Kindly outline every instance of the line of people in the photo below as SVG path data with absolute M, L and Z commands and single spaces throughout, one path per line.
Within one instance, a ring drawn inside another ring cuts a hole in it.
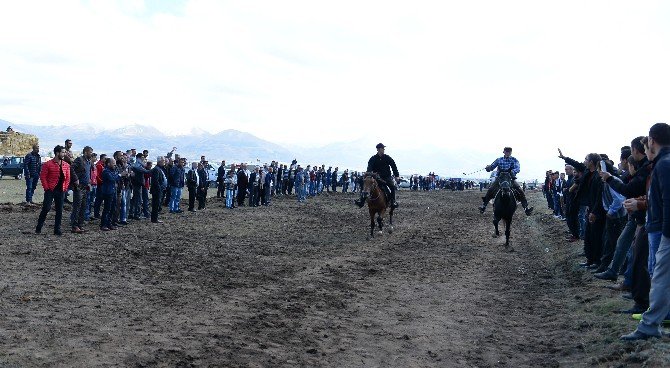
M 548 173 L 544 188 L 548 206 L 557 218 L 565 219 L 569 235 L 566 240 L 571 242 L 582 241 L 585 260 L 579 265 L 589 270 L 599 279 L 616 281 L 623 276 L 622 282 L 606 286 L 614 290 L 631 293 L 625 295 L 635 303 L 632 307 L 618 312 L 631 315 L 640 321 L 636 330 L 629 334 L 621 336 L 622 340 L 632 341 L 661 336 L 663 321 L 670 321 L 670 125 L 658 122 L 650 128 L 648 135 L 634 138 L 628 146 L 621 147 L 620 161 L 616 164 L 605 155 L 590 152 L 581 162 L 566 156 L 559 150 L 559 157 L 565 161 L 565 175 L 555 172 Z
M 190 170 L 186 171 L 187 160 L 175 153 L 176 147 L 164 156 L 157 156 L 155 167 L 148 159 L 148 150 L 139 153 L 134 149 L 115 152 L 112 157 L 102 154 L 98 157 L 88 145 L 77 158 L 72 149 L 72 141 L 67 139 L 64 146 L 55 146 L 53 159 L 42 163 L 38 145 L 34 145 L 32 151 L 25 156 L 24 174 L 26 182 L 26 203 L 33 203 L 33 194 L 40 180 L 44 189 L 44 199 L 35 232 L 40 234 L 53 203 L 56 212 L 54 234 L 62 235 L 63 204 L 69 202 L 72 206 L 70 217 L 71 232 L 79 234 L 86 232 L 85 224 L 99 220 L 101 231 L 109 231 L 128 224 L 128 220 L 150 219 L 155 223 L 160 223 L 158 215 L 165 206 L 169 213 L 182 213 L 181 202 L 184 187 L 188 190 L 188 211 L 195 212 L 206 208 L 210 182 L 205 168 L 209 164 L 202 155 L 199 162 L 192 162 Z M 243 207 L 248 197 L 248 206 L 270 205 L 272 197 L 286 196 L 295 194 L 299 202 L 303 202 L 310 196 L 315 196 L 324 192 L 338 192 L 338 186 L 343 193 L 360 191 L 360 173 L 346 170 L 340 175 L 336 169 L 308 165 L 304 170 L 294 159 L 291 165 L 282 165 L 275 161 L 270 164 L 249 169 L 247 164 L 232 164 L 228 171 L 224 160 L 219 168 L 216 181 L 218 198 L 225 199 L 227 208 Z M 72 201 L 67 200 L 69 190 L 72 194 Z

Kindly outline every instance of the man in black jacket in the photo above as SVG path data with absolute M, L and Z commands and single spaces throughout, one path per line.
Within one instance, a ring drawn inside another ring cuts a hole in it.
M 151 178 L 150 191 L 152 195 L 151 223 L 158 223 L 163 222 L 158 220 L 158 214 L 160 210 L 160 207 L 163 194 L 167 187 L 167 178 L 164 170 L 165 160 L 161 155 L 157 159 L 157 165 L 151 171 Z
M 367 172 L 373 172 L 378 174 L 384 185 L 380 185 L 380 188 L 384 189 L 388 202 L 392 208 L 397 208 L 398 205 L 395 199 L 396 183 L 399 179 L 399 173 L 396 165 L 393 159 L 389 156 L 385 154 L 385 146 L 381 143 L 376 145 L 377 153 L 369 159 L 367 167 Z M 364 204 L 361 191 L 361 197 L 354 202 L 361 208 Z
M 226 174 L 225 165 L 225 160 L 223 160 L 220 165 L 217 172 L 217 198 L 221 198 L 225 196 L 225 182 Z
M 199 181 L 198 188 L 197 196 L 196 197 L 198 201 L 198 210 L 202 210 L 205 209 L 206 203 L 207 193 L 209 184 L 206 169 L 205 171 L 206 160 L 205 163 L 199 163 L 197 167 L 197 173 Z
M 244 206 L 244 202 L 247 188 L 248 184 L 248 179 L 247 175 L 245 171 L 246 167 L 246 164 L 241 164 L 237 172 L 237 178 L 238 196 L 237 201 L 239 206 Z
M 597 167 L 601 159 L 600 155 L 596 153 L 591 153 L 586 156 L 583 163 L 564 156 L 559 148 L 559 158 L 564 159 L 567 164 L 571 165 L 584 173 L 580 180 L 580 184 L 575 199 L 580 205 L 585 207 L 585 215 L 587 219 L 585 226 L 584 243 L 584 253 L 587 259 L 585 263 L 579 264 L 583 267 L 592 269 L 596 269 L 600 266 L 599 262 L 602 251 L 602 239 L 605 222 L 605 212 L 602 206 L 602 182 L 597 172 Z
M 198 163 L 194 162 L 191 164 L 191 168 L 188 172 L 186 182 L 189 194 L 188 211 L 192 212 L 196 212 L 194 208 L 195 201 L 199 185 L 199 177 L 197 171 Z

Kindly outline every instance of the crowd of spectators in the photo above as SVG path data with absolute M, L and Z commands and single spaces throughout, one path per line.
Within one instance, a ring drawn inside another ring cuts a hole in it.
M 415 191 L 428 191 L 444 189 L 455 191 L 460 191 L 473 188 L 477 185 L 474 181 L 468 180 L 463 180 L 460 178 L 441 178 L 433 172 L 431 172 L 424 176 L 416 174 L 409 177 L 409 189 Z
M 579 265 L 592 272 L 595 278 L 612 281 L 622 280 L 606 287 L 625 293 L 625 297 L 632 300 L 633 307 L 615 312 L 629 314 L 640 321 L 637 329 L 632 333 L 621 336 L 621 340 L 637 340 L 662 336 L 661 324 L 670 318 L 670 125 L 659 122 L 651 127 L 647 136 L 636 137 L 627 145 L 621 148 L 617 163 L 612 161 L 606 154 L 588 153 L 582 162 L 566 156 L 559 150 L 559 157 L 565 161 L 565 172 L 547 171 L 543 191 L 549 208 L 557 219 L 565 221 L 569 242 L 582 242 L 584 262 Z
M 206 209 L 209 189 L 212 185 L 216 187 L 216 198 L 225 202 L 226 208 L 269 206 L 273 197 L 295 196 L 300 203 L 326 192 L 353 193 L 360 190 L 362 176 L 359 172 L 346 169 L 340 173 L 339 167 L 310 165 L 304 167 L 294 160 L 289 164 L 281 164 L 277 161 L 262 165 L 250 165 L 243 163 L 227 165 L 223 160 L 217 171 L 215 180 L 210 180 L 207 170 L 210 165 L 203 155 L 199 161 L 188 163 L 186 159 L 175 153 L 176 147 L 166 154 L 156 158 L 155 164 L 149 160 L 149 151 L 138 152 L 134 149 L 114 152 L 110 158 L 105 154 L 98 155 L 87 145 L 78 156 L 72 151 L 72 141 L 67 139 L 64 146 L 55 146 L 53 159 L 42 163 L 38 145 L 34 145 L 32 150 L 24 159 L 24 175 L 26 182 L 26 202 L 33 204 L 33 194 L 40 180 L 44 189 L 44 200 L 35 231 L 41 234 L 48 212 L 54 207 L 56 214 L 54 230 L 55 235 L 62 235 L 61 225 L 64 203 L 71 203 L 70 224 L 71 232 L 79 234 L 86 232 L 85 226 L 97 220 L 102 231 L 116 230 L 120 226 L 127 226 L 130 220 L 150 219 L 154 223 L 159 223 L 158 214 L 165 212 L 172 214 L 184 213 L 181 202 L 184 187 L 188 192 L 187 211 L 194 212 Z

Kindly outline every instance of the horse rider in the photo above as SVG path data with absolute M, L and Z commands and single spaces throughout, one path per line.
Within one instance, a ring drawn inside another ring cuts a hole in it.
M 512 151 L 512 147 L 505 147 L 503 153 L 505 155 L 497 159 L 490 165 L 486 165 L 485 169 L 488 173 L 497 168 L 498 169 L 498 173 L 504 171 L 510 171 L 512 178 L 512 185 L 513 191 L 516 197 L 521 203 L 525 211 L 526 215 L 531 216 L 534 207 L 528 207 L 528 203 L 525 194 L 516 180 L 516 174 L 518 174 L 520 170 L 520 165 L 517 159 L 511 156 Z M 489 201 L 495 197 L 499 189 L 499 176 L 498 175 L 489 188 L 485 196 L 482 197 L 483 203 L 479 208 L 480 212 L 484 214 Z
M 398 204 L 395 200 L 395 194 L 396 188 L 395 184 L 399 179 L 399 173 L 396 165 L 393 159 L 384 153 L 386 146 L 380 143 L 376 145 L 377 153 L 369 159 L 367 167 L 367 172 L 373 172 L 378 174 L 381 180 L 378 180 L 381 189 L 385 191 L 386 197 L 392 208 L 397 208 Z M 362 191 L 361 192 L 361 197 L 354 202 L 360 207 L 363 207 L 365 203 Z

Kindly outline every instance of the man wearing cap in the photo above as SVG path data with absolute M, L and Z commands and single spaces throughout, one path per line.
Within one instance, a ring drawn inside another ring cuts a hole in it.
M 369 159 L 367 167 L 367 172 L 372 172 L 377 173 L 386 185 L 379 186 L 383 189 L 386 187 L 389 189 L 384 191 L 392 208 L 397 208 L 398 204 L 395 200 L 395 193 L 396 187 L 395 183 L 399 180 L 399 173 L 396 165 L 393 159 L 384 153 L 386 146 L 381 143 L 376 145 L 377 153 Z M 361 191 L 361 198 L 360 198 L 354 202 L 360 207 L 363 207 L 364 203 Z
M 498 172 L 505 171 L 509 171 L 512 177 L 512 186 L 516 197 L 521 203 L 527 216 L 531 215 L 534 207 L 528 207 L 528 203 L 526 199 L 525 194 L 516 180 L 516 174 L 518 174 L 520 170 L 520 165 L 517 159 L 511 156 L 512 151 L 512 147 L 505 147 L 503 153 L 505 155 L 497 159 L 490 165 L 485 166 L 485 170 L 489 172 L 497 168 Z M 483 203 L 479 208 L 480 212 L 483 214 L 489 201 L 494 198 L 499 188 L 499 183 L 497 175 L 496 178 L 489 188 L 484 198 L 482 196 Z

